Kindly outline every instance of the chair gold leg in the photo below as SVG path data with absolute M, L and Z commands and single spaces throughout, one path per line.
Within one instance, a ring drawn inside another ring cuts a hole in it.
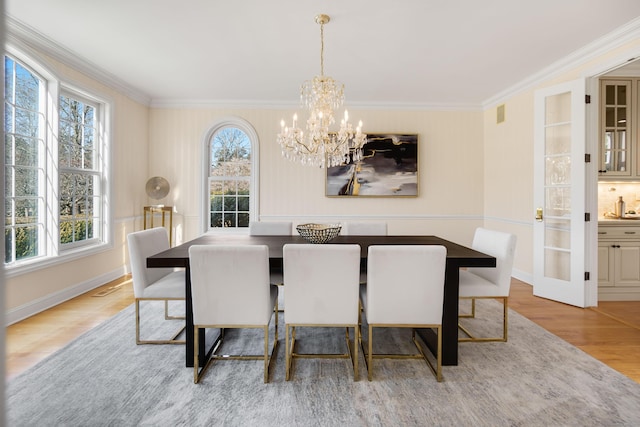
M 508 298 L 503 298 L 503 341 L 507 343 L 508 337 Z
M 288 382 L 293 376 L 296 358 L 321 358 L 332 359 L 336 358 L 345 359 L 349 359 L 354 370 L 354 381 L 357 381 L 359 377 L 359 354 L 357 346 L 361 340 L 359 326 L 357 323 L 352 325 L 340 325 L 340 327 L 345 327 L 345 338 L 347 349 L 346 353 L 296 353 L 296 325 L 285 324 L 285 378 Z M 339 325 L 299 325 L 302 327 L 306 326 L 321 327 L 336 327 Z M 351 340 L 349 329 L 354 327 L 354 341 Z
M 468 314 L 462 314 L 457 317 L 461 318 L 475 318 L 475 302 L 476 302 L 475 298 L 469 298 L 471 301 L 471 312 Z M 466 298 L 462 298 L 462 297 L 459 299 L 468 299 Z
M 228 326 L 214 325 L 202 325 L 194 326 L 194 383 L 199 383 L 208 368 L 218 360 L 263 360 L 263 377 L 264 383 L 268 383 L 272 365 L 275 361 L 274 356 L 278 346 L 278 340 L 274 336 L 273 345 L 270 351 L 269 328 L 269 324 L 265 325 L 249 325 L 235 326 L 236 328 L 247 329 L 252 329 L 263 328 L 263 352 L 260 354 L 221 354 L 224 340 L 225 331 Z M 201 369 L 199 366 L 200 356 L 199 351 L 199 329 L 206 328 L 215 328 L 220 328 L 220 333 L 211 346 L 209 350 L 205 350 L 205 361 Z
M 372 382 L 373 374 L 373 328 L 370 324 L 368 330 L 368 355 L 367 353 L 368 359 L 368 380 Z
M 169 313 L 168 300 L 164 300 L 165 310 L 165 320 L 183 320 L 187 318 L 184 316 L 175 316 L 169 315 Z
M 162 340 L 144 340 L 140 338 L 140 299 L 135 299 L 135 311 L 136 333 L 136 345 L 149 344 L 161 345 L 164 344 L 185 344 L 187 340 L 178 340 L 176 339 L 184 330 L 186 326 L 183 326 L 177 331 L 168 339 Z M 179 319 L 186 319 L 183 317 L 171 316 L 167 317 L 168 304 L 168 300 L 163 300 L 165 305 L 165 319 L 172 320 Z
M 345 327 L 346 333 L 346 341 L 348 353 L 348 357 L 350 358 L 353 370 L 354 370 L 354 381 L 357 381 L 359 379 L 358 358 L 358 347 L 359 331 L 357 325 L 355 325 L 354 330 L 354 339 L 352 344 L 349 334 L 349 327 Z
M 291 349 L 289 341 L 290 341 L 290 326 L 287 324 L 285 324 L 285 380 L 288 381 L 290 380 L 291 360 Z
M 442 341 L 441 326 L 437 325 L 392 325 L 388 324 L 380 325 L 381 324 L 373 325 L 369 324 L 368 327 L 367 351 L 362 345 L 362 349 L 367 370 L 368 380 L 373 381 L 373 361 L 377 358 L 406 359 L 423 359 L 436 378 L 438 382 L 442 382 Z M 373 352 L 373 336 L 375 327 L 412 327 L 412 334 L 411 338 L 419 353 L 411 353 L 385 354 Z M 428 327 L 437 329 L 437 343 L 436 366 L 432 363 L 426 355 L 428 350 L 425 350 L 418 340 L 415 330 L 416 327 Z M 361 334 L 360 339 L 363 339 Z
M 136 344 L 141 344 L 140 337 L 140 307 L 139 300 L 136 299 L 135 304 L 135 312 L 136 332 Z
M 359 363 L 358 343 L 360 339 L 359 335 L 360 333 L 359 327 L 357 324 L 354 329 L 354 339 L 353 343 L 354 351 L 354 381 L 358 381 L 359 379 Z
M 265 326 L 264 329 L 264 383 L 268 383 L 269 371 L 269 330 L 268 326 Z
M 493 299 L 502 299 L 503 305 L 503 330 L 502 337 L 477 337 L 472 334 L 469 330 L 462 325 L 458 323 L 458 328 L 468 337 L 462 337 L 458 338 L 458 342 L 506 342 L 508 338 L 508 297 L 486 297 Z M 475 314 L 475 308 L 474 310 L 474 316 Z M 472 300 L 475 302 L 475 299 Z
M 200 358 L 199 351 L 199 331 L 200 327 L 194 325 L 194 382 L 195 384 L 199 383 L 205 373 L 211 364 L 215 359 L 212 357 L 208 357 L 205 360 L 201 369 L 199 363 Z M 209 356 L 209 354 L 214 353 L 221 346 L 222 340 L 222 331 L 218 338 L 217 337 L 208 353 L 205 348 L 205 354 Z
M 276 300 L 275 315 L 274 313 L 275 321 L 274 319 L 275 327 L 275 338 L 274 338 L 277 343 L 278 340 L 278 324 L 279 326 L 278 317 L 278 312 L 281 310 L 279 310 L 277 301 Z

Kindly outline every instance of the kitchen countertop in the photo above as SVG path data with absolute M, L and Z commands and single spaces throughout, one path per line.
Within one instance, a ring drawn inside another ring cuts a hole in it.
M 614 219 L 610 218 L 598 218 L 598 225 L 617 226 L 640 226 L 640 218 L 635 217 L 633 218 Z

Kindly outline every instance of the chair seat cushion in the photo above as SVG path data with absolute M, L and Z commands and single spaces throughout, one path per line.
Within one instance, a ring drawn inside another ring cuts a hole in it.
M 163 277 L 158 280 L 144 289 L 143 294 L 140 298 L 180 298 L 185 299 L 185 271 L 174 271 Z
M 479 276 L 461 269 L 459 279 L 459 297 L 505 297 L 509 295 L 507 291 L 507 295 L 503 295 L 499 287 L 495 284 Z

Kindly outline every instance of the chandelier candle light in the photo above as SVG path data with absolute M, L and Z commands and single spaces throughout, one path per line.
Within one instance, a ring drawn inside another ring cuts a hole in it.
M 346 109 L 337 132 L 330 131 L 330 126 L 335 123 L 334 110 L 340 108 L 344 101 L 344 85 L 336 81 L 331 77 L 324 75 L 324 25 L 330 21 L 330 16 L 322 14 L 315 17 L 315 22 L 320 24 L 321 47 L 320 52 L 320 75 L 315 77 L 310 81 L 305 81 L 301 88 L 301 104 L 309 110 L 309 117 L 306 123 L 306 133 L 297 127 L 298 115 L 294 114 L 291 128 L 286 126 L 284 120 L 281 121 L 281 130 L 276 138 L 282 149 L 282 155 L 289 160 L 297 161 L 305 165 L 320 167 L 331 167 L 352 162 L 357 163 L 362 157 L 362 148 L 366 141 L 366 134 L 362 134 L 362 122 L 360 121 L 354 132 L 352 125 L 348 122 L 349 118 Z

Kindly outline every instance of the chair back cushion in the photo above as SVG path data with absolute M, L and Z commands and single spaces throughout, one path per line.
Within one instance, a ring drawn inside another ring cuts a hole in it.
M 343 235 L 369 235 L 373 236 L 378 235 L 387 235 L 387 222 L 346 222 L 341 230 Z
M 358 319 L 358 303 L 361 250 L 358 244 L 286 244 L 283 250 L 285 300 L 285 323 L 295 324 L 324 325 L 356 324 Z
M 368 263 L 365 307 L 367 321 L 372 324 L 429 324 L 438 325 L 442 323 L 445 272 L 447 252 L 445 246 L 435 245 L 371 245 L 368 250 Z
M 146 259 L 151 256 L 170 248 L 168 234 L 167 230 L 162 227 L 156 227 L 151 229 L 130 233 L 127 237 L 132 276 L 134 295 L 137 298 L 141 298 L 146 287 L 173 272 L 173 268 L 146 268 Z
M 495 257 L 496 259 L 496 268 L 469 268 L 468 271 L 489 281 L 498 286 L 498 293 L 494 296 L 508 296 L 510 287 L 516 244 L 516 236 L 512 234 L 483 228 L 478 228 L 475 233 L 472 248 L 476 250 Z
M 269 323 L 273 309 L 271 302 L 269 272 L 269 254 L 267 245 L 194 245 L 189 248 L 189 258 L 194 325 L 265 325 Z
M 251 221 L 249 225 L 249 234 L 252 235 L 292 235 L 292 222 L 270 221 Z

